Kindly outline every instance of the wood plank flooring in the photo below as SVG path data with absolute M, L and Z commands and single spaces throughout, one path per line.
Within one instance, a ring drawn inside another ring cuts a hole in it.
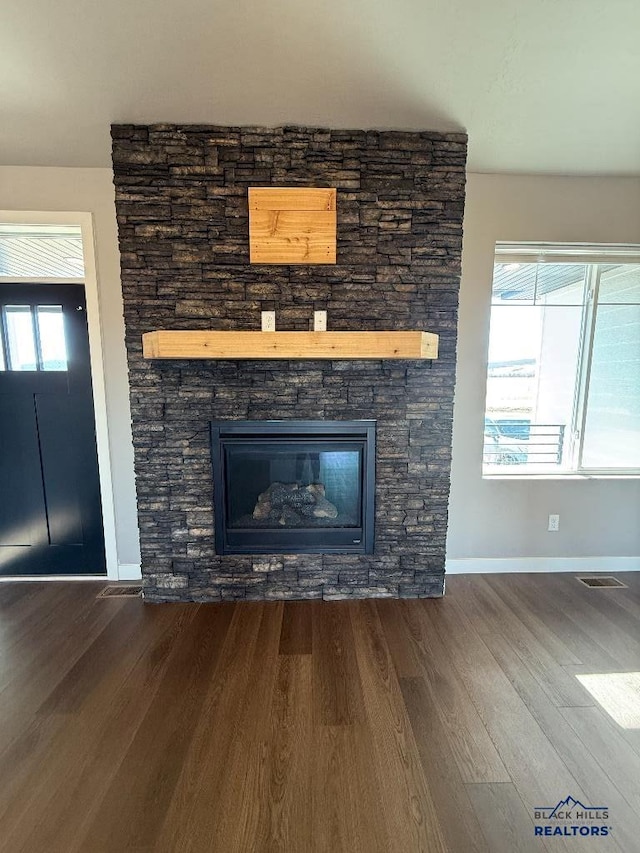
M 145 605 L 137 599 L 96 599 L 101 584 L 0 583 L 0 852 L 5 853 L 234 853 L 284 851 L 291 853 L 510 853 L 517 851 L 640 851 L 640 697 L 638 689 L 640 671 L 640 574 L 620 574 L 628 589 L 590 590 L 569 575 L 450 576 L 444 600 Z M 609 806 L 610 837 L 535 837 L 533 807 L 553 804 L 570 795 L 588 804 Z M 586 687 L 596 674 L 597 700 Z

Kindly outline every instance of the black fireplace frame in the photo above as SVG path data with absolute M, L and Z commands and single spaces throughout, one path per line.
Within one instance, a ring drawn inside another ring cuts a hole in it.
M 210 428 L 213 471 L 215 550 L 219 555 L 242 554 L 326 553 L 369 554 L 374 553 L 376 428 L 376 420 L 340 421 L 306 420 L 267 420 L 237 421 L 211 421 Z M 360 441 L 362 449 L 361 487 L 362 501 L 361 526 L 353 528 L 290 528 L 279 530 L 249 528 L 232 530 L 227 523 L 228 509 L 225 446 L 246 441 L 272 443 L 274 439 L 283 437 L 298 440 L 331 442 Z

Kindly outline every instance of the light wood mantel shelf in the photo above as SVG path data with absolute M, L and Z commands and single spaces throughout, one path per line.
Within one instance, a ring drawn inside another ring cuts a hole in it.
M 419 331 L 308 332 L 194 331 L 169 330 L 143 333 L 143 356 L 147 359 L 348 359 L 436 359 L 438 354 L 438 334 Z

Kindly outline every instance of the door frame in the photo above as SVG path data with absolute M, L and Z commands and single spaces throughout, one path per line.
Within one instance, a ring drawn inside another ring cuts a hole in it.
M 132 571 L 138 567 L 119 566 L 118 562 L 111 460 L 109 440 L 103 348 L 93 215 L 89 212 L 30 211 L 0 210 L 0 221 L 10 224 L 37 225 L 75 225 L 81 228 L 84 263 L 84 277 L 76 279 L 40 279 L 13 277 L 3 280 L 28 283 L 49 283 L 83 284 L 85 289 L 95 425 L 107 575 L 94 576 L 52 576 L 47 578 L 32 576 L 15 578 L 21 580 L 83 580 L 96 579 L 125 580 L 139 577 L 139 571 Z

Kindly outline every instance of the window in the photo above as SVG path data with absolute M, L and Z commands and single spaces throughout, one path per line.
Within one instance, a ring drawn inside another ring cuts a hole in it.
M 621 247 L 513 245 L 497 244 L 494 270 L 482 472 L 486 475 L 587 473 L 640 474 L 640 247 Z
M 67 353 L 64 328 L 63 310 L 61 305 L 46 304 L 33 308 L 29 305 L 8 305 L 0 306 L 0 371 L 67 371 Z

